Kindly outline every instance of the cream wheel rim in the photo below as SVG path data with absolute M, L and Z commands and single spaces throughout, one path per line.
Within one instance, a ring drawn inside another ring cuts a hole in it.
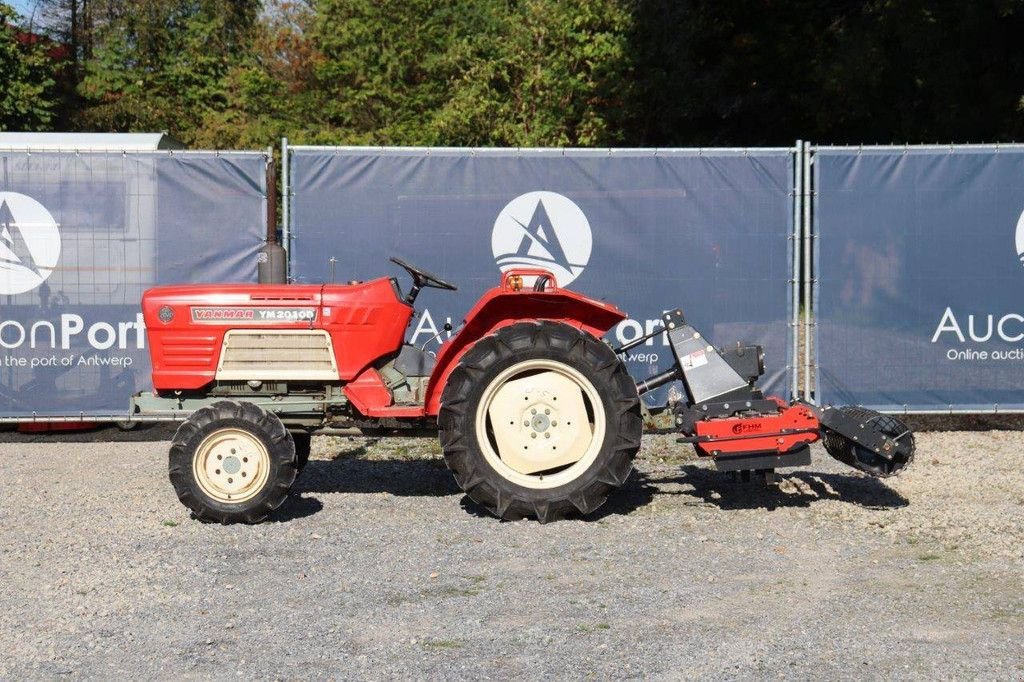
M 501 372 L 486 388 L 476 409 L 475 428 L 481 450 L 488 463 L 505 479 L 522 486 L 535 489 L 549 489 L 571 482 L 590 468 L 602 448 L 606 427 L 605 411 L 597 390 L 581 372 L 561 362 L 538 358 L 518 363 Z
M 244 502 L 259 494 L 266 484 L 269 477 L 270 463 L 269 453 L 260 439 L 245 430 L 234 428 L 225 428 L 214 432 L 205 438 L 196 449 L 193 459 L 193 471 L 196 482 L 206 495 L 221 503 L 236 504 Z

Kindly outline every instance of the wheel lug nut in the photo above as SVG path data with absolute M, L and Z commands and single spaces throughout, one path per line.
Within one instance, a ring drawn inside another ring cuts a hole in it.
M 550 438 L 551 434 L 546 432 L 545 434 L 545 438 Z
M 528 426 L 530 425 L 530 421 L 529 420 L 525 420 L 524 422 L 524 426 Z
M 536 438 L 537 436 L 536 432 L 534 432 L 530 434 L 532 438 Z
M 551 421 L 551 425 L 552 427 L 556 427 L 557 425 L 557 421 Z
M 545 415 L 550 414 L 550 409 L 545 409 Z
M 532 409 L 531 410 L 531 414 L 537 414 L 537 410 L 534 408 Z

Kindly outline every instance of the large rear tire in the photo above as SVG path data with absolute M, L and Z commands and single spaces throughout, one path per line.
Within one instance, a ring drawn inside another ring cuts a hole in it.
M 291 436 L 278 417 L 249 402 L 222 401 L 197 410 L 176 431 L 169 454 L 169 477 L 181 502 L 200 520 L 223 523 L 258 523 L 283 504 L 296 477 L 295 447 Z
M 478 341 L 463 357 L 445 385 L 439 417 L 440 438 L 446 462 L 467 495 L 498 517 L 511 520 L 532 516 L 544 523 L 575 513 L 588 514 L 598 508 L 627 478 L 640 445 L 642 426 L 638 393 L 622 362 L 606 344 L 589 334 L 563 323 L 546 322 L 516 323 Z

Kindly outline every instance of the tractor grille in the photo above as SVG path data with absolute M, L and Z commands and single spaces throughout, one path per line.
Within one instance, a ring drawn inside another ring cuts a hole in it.
M 325 330 L 231 330 L 226 333 L 216 378 L 220 380 L 253 380 L 334 381 L 339 379 L 330 337 Z

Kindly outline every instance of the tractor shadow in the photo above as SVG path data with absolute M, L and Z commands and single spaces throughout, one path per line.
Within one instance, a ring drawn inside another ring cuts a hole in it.
M 670 472 L 645 472 L 642 468 L 635 470 L 622 488 L 613 492 L 606 503 L 590 515 L 569 517 L 592 522 L 615 516 L 626 516 L 648 505 L 657 497 L 686 496 L 725 511 L 754 509 L 770 511 L 783 508 L 806 508 L 825 501 L 837 501 L 867 509 L 895 509 L 908 506 L 910 501 L 878 479 L 854 473 L 833 473 L 811 470 L 783 470 L 778 484 L 766 485 L 756 477 L 745 483 L 727 473 L 692 463 L 685 463 Z M 440 457 L 421 452 L 381 452 L 373 439 L 362 443 L 352 442 L 333 453 L 333 459 L 312 459 L 297 480 L 290 500 L 271 518 L 280 522 L 312 516 L 324 508 L 317 494 L 386 494 L 401 497 L 454 497 L 467 515 L 493 520 L 489 512 L 463 493 Z
M 475 517 L 497 520 L 484 508 L 465 495 L 440 457 L 366 457 L 372 442 L 365 445 L 354 445 L 336 453 L 333 460 L 318 459 L 310 460 L 295 482 L 290 499 L 271 517 L 274 521 L 285 522 L 310 516 L 322 510 L 324 505 L 315 495 L 340 493 L 357 494 L 376 494 L 383 493 L 396 496 L 437 497 L 460 496 L 459 504 L 466 513 Z M 635 471 L 622 488 L 614 492 L 606 503 L 594 513 L 582 518 L 587 521 L 596 521 L 611 515 L 626 515 L 651 502 L 658 489 Z
M 634 469 L 622 487 L 612 492 L 607 501 L 594 512 L 584 517 L 575 517 L 590 522 L 599 521 L 608 517 L 629 515 L 637 510 L 650 504 L 658 494 L 662 494 L 653 480 L 641 471 Z
M 397 496 L 433 496 L 442 497 L 461 493 L 452 475 L 440 457 L 408 455 L 403 452 L 398 455 L 366 457 L 378 441 L 371 439 L 363 443 L 353 443 L 334 452 L 331 459 L 311 459 L 296 481 L 294 491 L 302 493 L 385 493 Z
M 310 461 L 295 483 L 294 490 L 298 492 L 315 493 L 386 493 L 397 496 L 448 496 L 461 492 L 450 472 L 441 461 L 428 460 L 380 459 L 366 459 L 353 458 L 333 461 L 316 460 Z
M 273 521 L 285 522 L 314 515 L 323 509 L 323 503 L 317 498 L 316 494 L 369 494 L 384 493 L 397 496 L 443 497 L 457 495 L 461 492 L 442 460 L 433 458 L 381 457 L 367 458 L 368 450 L 376 444 L 376 440 L 371 439 L 362 444 L 354 443 L 331 454 L 334 459 L 311 459 L 297 478 L 288 501 L 270 517 Z M 486 511 L 479 508 L 479 514 L 486 515 Z
M 681 476 L 658 479 L 659 484 L 679 484 L 683 489 L 670 491 L 658 490 L 656 494 L 684 495 L 693 497 L 723 510 L 741 510 L 758 509 L 770 511 L 781 508 L 805 508 L 822 501 L 834 500 L 868 509 L 894 509 L 909 506 L 909 500 L 885 484 L 882 480 L 853 473 L 841 474 L 807 470 L 783 471 L 778 484 L 767 485 L 761 480 L 753 478 L 747 483 L 733 478 L 727 473 L 691 464 L 681 466 Z

